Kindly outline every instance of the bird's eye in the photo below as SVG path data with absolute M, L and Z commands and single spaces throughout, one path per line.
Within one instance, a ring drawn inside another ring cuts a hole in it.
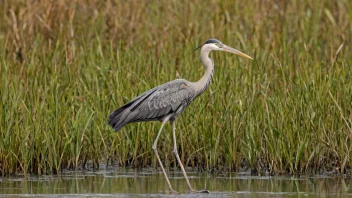
M 219 43 L 215 43 L 216 46 L 220 48 L 221 48 L 221 45 Z

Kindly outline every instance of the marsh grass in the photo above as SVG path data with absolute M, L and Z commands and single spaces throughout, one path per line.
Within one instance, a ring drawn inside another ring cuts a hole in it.
M 254 57 L 253 62 L 228 54 L 214 52 L 215 74 L 213 83 L 207 91 L 195 101 L 190 106 L 177 121 L 179 149 L 182 161 L 187 165 L 202 170 L 250 170 L 255 174 L 349 173 L 351 165 L 352 109 L 351 52 L 350 48 L 351 38 L 352 3 L 348 1 L 254 1 L 250 3 L 239 1 L 195 1 L 191 2 L 167 1 L 59 1 L 0 1 L 0 98 L 0 171 L 2 175 L 17 173 L 57 173 L 64 169 L 82 169 L 89 163 L 98 168 L 100 163 L 137 167 L 158 166 L 151 147 L 160 123 L 139 123 L 127 126 L 117 134 L 106 124 L 109 113 L 144 91 L 162 83 L 180 77 L 196 82 L 203 74 L 204 70 L 199 60 L 199 52 L 191 53 L 194 47 L 213 37 Z M 159 143 L 162 160 L 168 167 L 176 167 L 172 153 L 172 140 L 171 127 L 167 125 Z

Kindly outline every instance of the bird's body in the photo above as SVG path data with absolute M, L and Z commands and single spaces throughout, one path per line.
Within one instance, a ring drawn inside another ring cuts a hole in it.
M 156 139 L 152 147 L 156 155 L 165 176 L 171 192 L 176 192 L 172 188 L 162 164 L 157 151 L 157 141 L 164 125 L 167 121 L 171 122 L 173 127 L 174 149 L 173 151 L 178 161 L 191 191 L 195 192 L 190 185 L 177 151 L 175 129 L 174 121 L 186 108 L 193 100 L 207 89 L 211 82 L 214 70 L 214 64 L 211 58 L 209 58 L 209 53 L 213 50 L 218 50 L 231 52 L 248 58 L 252 58 L 247 55 L 223 44 L 219 41 L 215 39 L 210 39 L 201 46 L 201 60 L 206 69 L 205 73 L 199 81 L 195 82 L 190 82 L 184 79 L 177 79 L 155 87 L 143 93 L 113 112 L 109 117 L 108 123 L 117 131 L 127 124 L 130 123 L 146 121 L 160 121 L 163 123 L 160 129 Z M 203 193 L 208 191 L 199 191 Z
M 191 83 L 183 79 L 178 79 L 166 83 L 156 87 L 138 96 L 131 101 L 115 111 L 109 117 L 109 124 L 117 131 L 121 129 L 125 125 L 129 123 L 145 121 L 162 121 L 169 115 L 171 115 L 170 119 L 175 119 L 180 113 L 184 111 L 186 107 L 190 102 L 194 100 L 196 93 L 194 87 Z
M 163 121 L 165 117 L 171 115 L 170 120 L 174 120 L 181 112 L 183 112 L 188 105 L 192 101 L 198 96 L 205 91 L 210 84 L 213 76 L 214 66 L 212 59 L 207 57 L 208 60 L 204 59 L 204 60 L 208 66 L 204 75 L 198 82 L 190 82 L 184 79 L 178 79 L 165 83 L 143 93 L 112 113 L 109 117 L 109 124 L 117 131 L 121 129 L 125 125 L 129 123 L 144 121 L 152 121 L 156 120 Z M 209 52 L 203 55 L 208 56 Z

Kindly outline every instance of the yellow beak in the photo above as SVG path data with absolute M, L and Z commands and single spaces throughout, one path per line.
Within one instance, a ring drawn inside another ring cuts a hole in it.
M 223 51 L 224 51 L 228 52 L 233 53 L 240 56 L 253 60 L 253 58 L 248 55 L 243 53 L 240 51 L 230 47 L 226 45 L 223 45 L 223 49 L 222 47 Z

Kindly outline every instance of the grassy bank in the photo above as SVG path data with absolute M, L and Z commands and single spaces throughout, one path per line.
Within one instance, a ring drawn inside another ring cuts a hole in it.
M 73 169 L 83 167 L 87 162 L 126 165 L 138 166 L 158 166 L 151 147 L 161 123 L 139 123 L 126 126 L 120 133 L 114 133 L 107 124 L 107 115 L 140 93 L 157 85 L 179 77 L 194 81 L 198 80 L 204 72 L 199 59 L 199 51 L 189 54 L 199 44 L 213 37 L 254 57 L 254 61 L 249 61 L 230 54 L 214 52 L 215 72 L 213 85 L 188 108 L 177 122 L 180 155 L 185 165 L 208 170 L 225 167 L 229 170 L 248 168 L 255 173 L 288 174 L 320 173 L 331 171 L 337 173 L 348 173 L 351 166 L 352 111 L 351 48 L 352 24 L 352 3 L 347 0 L 337 1 L 294 1 L 285 3 L 280 1 L 228 1 L 195 1 L 191 2 L 169 1 L 65 1 L 7 1 L 0 1 L 0 171 L 1 175 L 15 173 L 55 173 L 67 168 Z M 161 158 L 167 166 L 175 167 L 175 160 L 172 154 L 172 139 L 171 128 L 168 124 L 159 141 Z

